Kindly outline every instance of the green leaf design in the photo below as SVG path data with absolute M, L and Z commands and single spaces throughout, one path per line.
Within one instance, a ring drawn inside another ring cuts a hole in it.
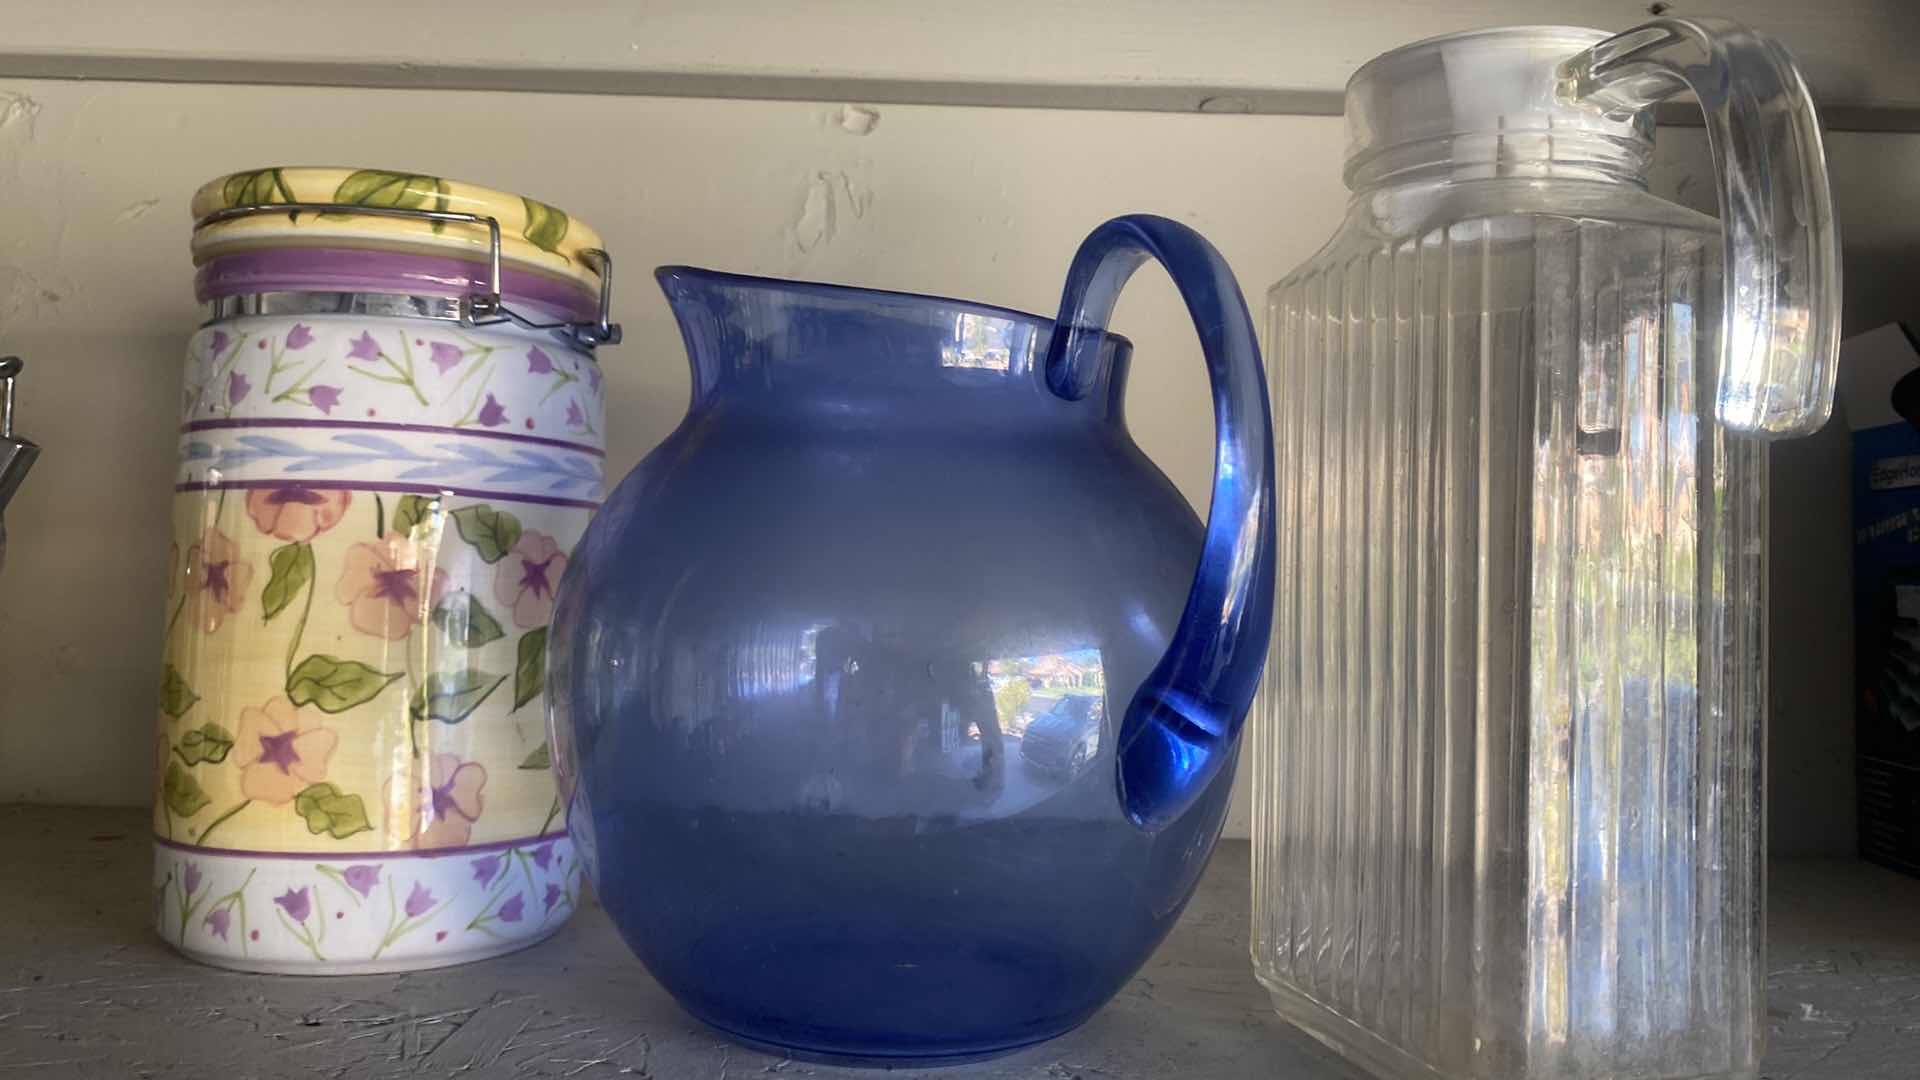
M 551 768 L 551 759 L 550 748 L 548 742 L 544 742 L 528 755 L 518 767 L 522 769 L 530 769 L 534 770 Z
M 550 205 L 528 198 L 522 197 L 527 220 L 522 234 L 528 242 L 541 249 L 557 255 L 561 254 L 558 249 L 570 226 L 570 220 L 564 212 Z
M 209 722 L 201 727 L 187 732 L 173 750 L 184 763 L 190 766 L 204 762 L 219 763 L 225 760 L 232 747 L 234 740 L 233 735 L 217 723 Z
M 505 637 L 505 631 L 500 624 L 471 593 L 464 590 L 448 594 L 432 613 L 431 620 L 445 635 L 452 644 L 469 649 L 479 648 Z
M 190 817 L 206 807 L 211 801 L 192 774 L 177 762 L 169 761 L 162 785 L 162 796 L 165 806 L 175 815 L 184 818 Z
M 425 204 L 429 195 L 444 196 L 446 188 L 443 181 L 436 177 L 418 174 L 403 174 L 380 170 L 358 170 L 348 176 L 336 189 L 334 200 L 336 204 L 396 208 L 417 208 Z
M 222 192 L 224 204 L 228 207 L 273 203 L 279 189 L 283 186 L 278 169 L 271 168 L 233 174 L 225 181 Z
M 296 202 L 279 168 L 270 168 L 234 174 L 228 177 L 223 186 L 222 199 L 226 207 Z M 289 220 L 298 221 L 298 211 L 288 211 Z
M 520 638 L 517 648 L 517 662 L 515 674 L 514 710 L 519 709 L 543 691 L 545 680 L 548 627 L 541 627 L 528 632 Z
M 421 523 L 430 521 L 438 507 L 438 499 L 420 495 L 405 495 L 399 499 L 392 517 L 392 531 L 410 536 Z
M 506 680 L 505 676 L 470 669 L 456 672 L 432 673 L 410 702 L 410 714 L 416 722 L 431 719 L 450 724 L 462 723 Z
M 262 593 L 263 620 L 270 621 L 300 594 L 315 575 L 315 562 L 310 544 L 295 542 L 275 549 L 269 556 L 270 577 Z
M 360 663 L 315 653 L 302 661 L 289 675 L 286 688 L 290 700 L 297 706 L 312 704 L 329 713 L 339 713 L 375 698 L 388 686 L 400 678 L 402 673 L 383 673 Z
M 372 828 L 360 796 L 342 793 L 332 782 L 322 782 L 309 786 L 296 796 L 293 805 L 295 812 L 303 816 L 311 834 L 328 833 L 335 839 L 343 839 Z
M 436 180 L 436 196 L 434 210 L 444 213 L 450 210 L 449 198 L 450 190 L 445 180 Z M 437 219 L 432 222 L 431 229 L 436 235 L 444 232 L 447 222 Z
M 199 700 L 199 696 L 193 691 L 179 671 L 171 664 L 166 664 L 161 693 L 161 708 L 172 719 L 179 720 Z
M 495 509 L 484 503 L 456 510 L 451 515 L 461 537 L 476 549 L 484 561 L 490 564 L 499 562 L 518 542 L 522 533 L 522 525 L 512 513 Z

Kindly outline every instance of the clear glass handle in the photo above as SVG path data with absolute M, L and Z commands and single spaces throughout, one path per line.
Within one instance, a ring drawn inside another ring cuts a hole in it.
M 1781 45 L 1729 20 L 1659 19 L 1605 40 L 1564 63 L 1562 93 L 1573 101 L 1607 110 L 1639 111 L 1686 89 L 1700 102 L 1719 181 L 1719 208 L 1725 236 L 1725 304 L 1716 414 L 1730 428 L 1771 438 L 1810 434 L 1823 426 L 1832 411 L 1839 333 L 1841 266 L 1821 136 L 1813 103 L 1795 64 Z

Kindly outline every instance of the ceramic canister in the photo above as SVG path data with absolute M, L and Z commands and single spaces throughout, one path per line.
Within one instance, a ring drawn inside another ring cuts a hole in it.
M 560 822 L 544 729 L 545 644 L 555 585 L 602 492 L 604 396 L 591 345 L 608 339 L 601 274 L 611 272 L 596 234 L 550 205 L 435 177 L 370 170 L 280 167 L 219 178 L 194 196 L 196 291 L 207 318 L 190 343 L 181 409 L 156 760 L 154 915 L 161 935 L 195 960 L 275 973 L 338 973 L 425 968 L 511 951 L 557 930 L 580 898 L 580 869 Z

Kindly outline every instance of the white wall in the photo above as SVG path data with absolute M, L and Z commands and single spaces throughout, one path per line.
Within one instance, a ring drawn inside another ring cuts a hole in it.
M 883 106 L 873 132 L 856 136 L 840 123 L 840 103 L 730 101 L 551 94 L 12 80 L 0 85 L 0 347 L 28 359 L 19 424 L 46 452 L 8 516 L 13 541 L 0 587 L 0 801 L 137 804 L 146 798 L 164 554 L 181 349 L 194 322 L 186 198 L 200 182 L 224 171 L 275 163 L 349 163 L 443 174 L 541 197 L 600 228 L 623 267 L 617 301 L 628 343 L 602 353 L 611 384 L 611 468 L 622 473 L 678 420 L 687 386 L 680 344 L 645 268 L 665 262 L 945 293 L 1050 313 L 1066 260 L 1086 230 L 1114 213 L 1151 209 L 1196 225 L 1227 254 L 1253 296 L 1322 242 L 1342 209 L 1337 118 Z M 1114 321 L 1139 344 L 1128 410 L 1137 439 L 1193 500 L 1204 499 L 1210 468 L 1210 408 L 1191 333 L 1163 276 L 1142 273 Z M 1812 771 L 1774 823 L 1811 822 L 1789 847 L 1851 849 L 1850 711 L 1844 693 L 1801 677 L 1791 709 L 1820 713 L 1820 728 L 1797 715 L 1776 716 L 1778 732 L 1814 732 L 1795 749 L 1793 769 Z M 1850 135 L 1832 140 L 1849 234 L 1886 237 L 1919 217 L 1911 178 L 1920 136 Z M 1870 249 L 1880 272 L 1917 263 L 1911 233 Z M 1681 163 L 1662 180 L 1673 187 L 1699 162 L 1698 133 L 1680 133 Z M 1889 287 L 1868 322 L 1920 306 Z M 1813 598 L 1811 618 L 1830 621 L 1844 593 Z M 1834 549 L 1805 549 L 1829 579 Z M 1245 833 L 1244 793 L 1231 829 Z

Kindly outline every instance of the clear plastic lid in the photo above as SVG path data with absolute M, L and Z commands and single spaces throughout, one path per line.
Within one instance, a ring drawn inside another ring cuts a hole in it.
M 1384 54 L 1363 65 L 1348 82 L 1345 98 L 1348 143 L 1345 174 L 1349 186 L 1360 188 L 1444 153 L 1462 159 L 1481 157 L 1503 164 L 1506 172 L 1526 172 L 1530 164 L 1588 160 L 1610 173 L 1638 178 L 1652 153 L 1653 124 L 1647 112 L 1609 114 L 1569 100 L 1559 93 L 1561 64 L 1607 37 L 1603 31 L 1569 27 L 1541 26 L 1471 31 L 1422 40 Z

